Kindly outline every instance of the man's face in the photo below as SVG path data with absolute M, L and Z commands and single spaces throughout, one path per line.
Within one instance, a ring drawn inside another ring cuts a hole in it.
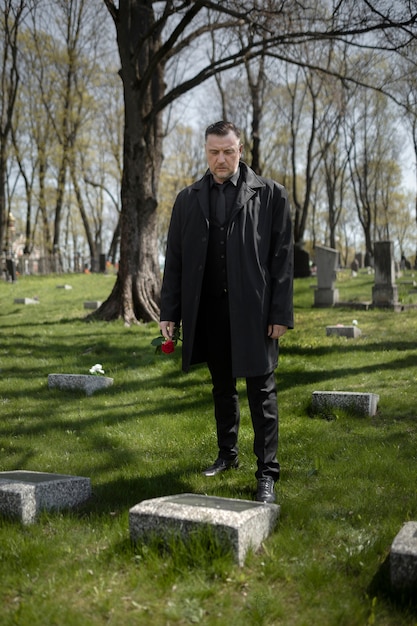
M 208 165 L 214 179 L 218 183 L 222 183 L 229 179 L 238 169 L 240 157 L 242 152 L 242 146 L 239 140 L 231 130 L 227 135 L 221 136 L 213 134 L 209 134 L 206 141 L 205 148 Z

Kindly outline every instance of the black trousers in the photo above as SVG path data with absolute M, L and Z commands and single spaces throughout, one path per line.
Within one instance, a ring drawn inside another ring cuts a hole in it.
M 228 299 L 226 294 L 219 298 L 204 298 L 204 316 L 207 339 L 207 362 L 213 385 L 213 395 L 219 457 L 229 461 L 238 456 L 238 436 L 240 421 L 240 411 L 236 380 L 232 374 L 231 343 Z M 274 371 L 265 375 L 246 378 L 246 387 L 254 434 L 254 451 L 257 461 L 256 479 L 270 476 L 276 481 L 279 477 L 280 466 L 277 459 L 278 437 L 278 410 L 276 385 Z

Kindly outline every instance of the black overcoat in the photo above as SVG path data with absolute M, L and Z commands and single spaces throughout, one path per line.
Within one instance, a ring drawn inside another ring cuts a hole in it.
M 231 332 L 233 375 L 237 377 L 261 376 L 274 370 L 278 361 L 278 341 L 267 338 L 267 324 L 281 324 L 293 329 L 293 240 L 288 197 L 284 187 L 272 180 L 257 176 L 247 165 L 241 162 L 241 182 L 228 227 L 226 255 Z M 203 178 L 179 192 L 173 208 L 168 235 L 164 274 L 161 295 L 161 320 L 182 323 L 183 346 L 182 351 L 182 368 L 187 372 L 191 365 L 205 360 L 196 331 L 209 234 L 209 192 L 210 178 L 207 173 Z

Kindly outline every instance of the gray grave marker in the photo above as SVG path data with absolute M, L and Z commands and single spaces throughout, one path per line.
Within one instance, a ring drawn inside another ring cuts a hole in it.
M 87 396 L 91 396 L 96 391 L 113 385 L 113 378 L 103 376 L 72 374 L 48 374 L 48 388 L 57 388 L 63 390 L 84 390 Z
M 263 542 L 272 532 L 279 516 L 280 508 L 277 504 L 266 504 L 250 501 L 192 494 L 178 494 L 144 501 L 130 509 L 129 514 L 130 535 L 133 542 L 148 541 L 155 536 L 166 541 L 173 537 L 179 537 L 185 540 L 195 531 L 209 526 L 220 543 L 227 549 L 231 550 L 238 564 L 243 566 L 248 549 L 258 550 Z
M 326 336 L 333 336 L 333 335 L 350 338 L 357 338 L 361 336 L 361 330 L 357 326 L 353 325 L 334 325 L 332 326 L 326 326 Z
M 16 298 L 14 301 L 15 304 L 21 304 L 26 305 L 35 304 L 39 304 L 39 300 L 36 298 Z
M 65 508 L 72 508 L 85 502 L 91 495 L 91 486 L 89 478 L 66 475 L 20 470 L 6 472 L 0 472 L 0 513 L 10 517 L 17 518 L 24 524 L 29 524 L 34 522 L 41 511 L 58 510 Z
M 394 588 L 398 590 L 411 591 L 417 591 L 417 522 L 412 521 L 404 524 L 404 525 L 393 541 L 390 552 L 390 573 L 391 583 Z
M 316 245 L 315 249 L 317 272 L 317 277 L 318 285 L 314 295 L 314 307 L 325 307 L 335 305 L 339 299 L 339 291 L 333 287 L 337 277 L 338 255 L 337 250 L 328 247 Z
M 315 413 L 325 413 L 330 410 L 341 409 L 348 411 L 352 411 L 360 415 L 367 416 L 372 416 L 376 414 L 379 395 L 371 393 L 355 392 L 316 391 L 312 393 L 312 411 Z
M 398 288 L 395 282 L 395 269 L 393 247 L 392 241 L 378 241 L 374 245 L 375 282 L 372 292 L 372 303 L 374 307 L 387 308 L 397 311 L 401 311 L 401 305 L 398 300 Z

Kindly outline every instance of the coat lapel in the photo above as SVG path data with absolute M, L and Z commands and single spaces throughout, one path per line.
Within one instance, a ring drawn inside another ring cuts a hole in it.
M 243 171 L 244 179 L 241 183 L 231 216 L 231 222 L 241 210 L 257 192 L 257 189 L 265 186 L 263 182 L 253 173 L 246 166 Z M 241 168 L 246 164 L 241 163 Z
M 197 191 L 197 200 L 207 223 L 209 220 L 210 211 L 209 196 L 209 180 L 207 176 L 205 176 L 201 179 L 192 185 L 193 189 Z

